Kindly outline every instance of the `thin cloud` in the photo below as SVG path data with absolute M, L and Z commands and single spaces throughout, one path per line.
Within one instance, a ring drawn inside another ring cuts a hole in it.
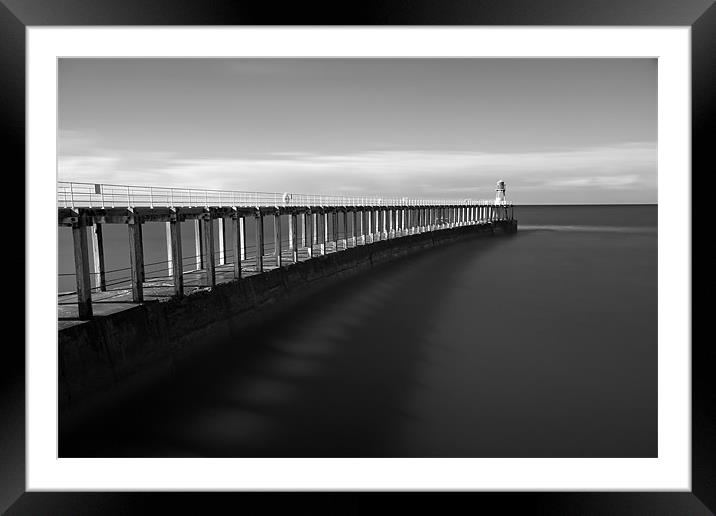
M 502 153 L 416 150 L 394 151 L 370 151 L 340 154 L 286 153 L 278 152 L 258 157 L 211 159 L 181 156 L 169 153 L 142 153 L 86 148 L 84 155 L 77 152 L 81 148 L 75 135 L 73 154 L 59 155 L 59 174 L 61 180 L 121 183 L 250 191 L 286 191 L 308 193 L 344 193 L 369 194 L 391 192 L 414 196 L 486 198 L 492 196 L 492 185 L 499 179 L 504 179 L 516 198 L 521 191 L 530 192 L 537 190 L 578 193 L 588 191 L 592 197 L 601 190 L 609 201 L 609 191 L 621 190 L 621 198 L 633 197 L 635 202 L 656 202 L 657 151 L 654 143 L 629 143 L 580 149 L 517 153 Z M 654 198 L 650 201 L 644 199 L 645 192 Z

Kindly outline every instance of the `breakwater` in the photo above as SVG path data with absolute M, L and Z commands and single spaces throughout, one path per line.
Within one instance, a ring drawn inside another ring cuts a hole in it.
M 113 396 L 121 396 L 168 374 L 180 363 L 218 342 L 239 334 L 243 328 L 262 321 L 279 311 L 290 301 L 294 302 L 337 284 L 346 277 L 356 275 L 393 260 L 436 247 L 467 239 L 487 238 L 516 232 L 517 222 L 510 218 L 422 232 L 373 242 L 369 245 L 357 245 L 252 275 L 193 290 L 189 294 L 144 301 L 128 308 L 65 327 L 58 332 L 59 372 L 59 403 L 61 414 L 81 410 Z

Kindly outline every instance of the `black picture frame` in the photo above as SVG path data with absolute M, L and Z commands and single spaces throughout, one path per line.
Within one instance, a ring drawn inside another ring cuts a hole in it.
M 509 0 L 433 2 L 429 0 L 346 3 L 297 3 L 281 8 L 267 2 L 167 0 L 0 0 L 0 101 L 6 177 L 24 177 L 25 159 L 25 30 L 27 26 L 62 25 L 455 25 L 690 26 L 692 30 L 692 178 L 707 176 L 714 133 L 714 94 L 716 87 L 716 7 L 712 0 L 631 0 Z M 238 493 L 53 493 L 25 492 L 25 345 L 17 337 L 6 337 L 3 349 L 0 406 L 0 510 L 9 515 L 36 514 L 131 514 L 144 511 L 151 503 L 161 503 L 163 513 L 213 513 L 210 507 L 220 504 L 232 512 L 251 504 L 266 510 L 291 508 L 334 513 L 372 512 L 384 506 L 387 498 L 384 493 L 290 493 L 282 495 Z M 716 398 L 708 380 L 716 366 L 715 348 L 704 339 L 692 339 L 692 492 L 596 493 L 467 493 L 450 496 L 421 494 L 399 500 L 404 509 L 414 504 L 428 510 L 445 512 L 446 504 L 457 503 L 481 509 L 491 506 L 513 509 L 521 508 L 537 514 L 713 514 L 716 510 Z M 17 243 L 23 241 L 26 229 L 19 214 L 7 226 L 17 232 L 11 237 Z M 692 235 L 706 222 L 692 215 Z M 33 194 L 22 181 L 25 200 Z M 6 336 L 13 335 L 7 317 Z M 24 297 L 13 304 L 25 307 Z M 693 195 L 692 206 L 699 205 Z

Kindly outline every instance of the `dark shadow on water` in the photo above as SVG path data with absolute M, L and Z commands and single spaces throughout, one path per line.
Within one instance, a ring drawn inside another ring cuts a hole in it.
M 257 327 L 241 333 L 182 370 L 154 390 L 107 409 L 60 433 L 60 456 L 85 456 L 364 457 L 394 456 L 400 447 L 400 426 L 415 417 L 404 403 L 413 389 L 420 387 L 415 367 L 425 358 L 426 333 L 442 300 L 453 287 L 465 265 L 464 255 L 468 248 L 473 260 L 476 253 L 493 253 L 510 239 L 481 240 L 477 252 L 475 242 L 454 244 L 390 263 L 353 277 L 296 304 Z
M 511 237 L 477 239 L 438 248 L 367 271 L 290 305 L 269 320 L 228 340 L 178 371 L 170 381 L 119 406 L 108 407 L 61 434 L 61 456 L 82 456 L 431 457 L 655 457 L 658 443 L 657 420 L 657 235 L 652 229 L 625 232 L 606 230 L 528 230 Z

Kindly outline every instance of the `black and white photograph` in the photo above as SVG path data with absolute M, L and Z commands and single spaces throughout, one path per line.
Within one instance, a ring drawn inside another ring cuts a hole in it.
M 57 273 L 59 457 L 444 457 L 651 458 L 658 457 L 657 164 L 657 58 L 60 58 L 57 62 Z
M 7 205 L 7 278 L 18 279 L 24 264 L 25 297 L 8 288 L 0 404 L 0 513 L 11 515 L 220 514 L 242 512 L 381 513 L 400 495 L 400 513 L 418 508 L 439 514 L 468 510 L 533 514 L 631 515 L 714 514 L 714 350 L 692 327 L 693 292 L 708 281 L 692 272 L 692 249 L 708 219 L 692 215 L 712 165 L 715 9 L 712 0 L 543 2 L 365 3 L 350 9 L 334 6 L 142 0 L 0 0 L 0 101 L 6 178 L 24 177 L 24 187 L 5 186 L 8 199 L 24 191 L 25 206 Z M 14 336 L 12 307 L 24 306 L 24 344 Z

